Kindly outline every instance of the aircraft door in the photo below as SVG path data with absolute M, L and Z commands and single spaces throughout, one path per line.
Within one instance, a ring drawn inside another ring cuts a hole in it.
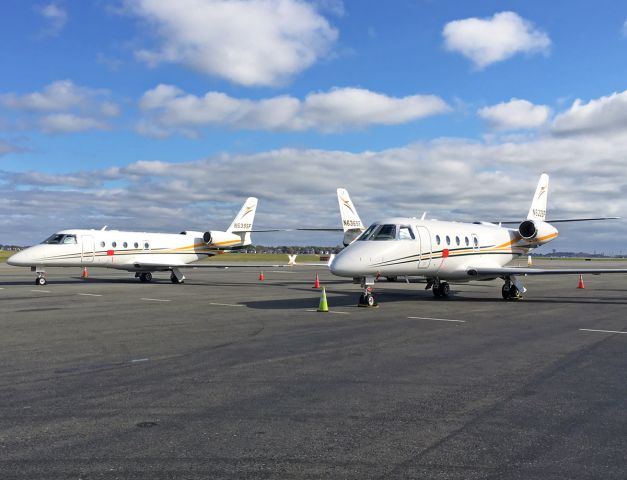
M 425 269 L 429 267 L 431 259 L 432 249 L 431 238 L 429 232 L 427 228 L 420 225 L 417 229 L 419 237 L 420 243 L 420 248 L 419 246 L 421 252 L 420 259 L 418 263 L 418 269 Z
M 83 235 L 82 238 L 82 262 L 93 262 L 95 253 L 94 250 L 94 240 L 93 236 Z

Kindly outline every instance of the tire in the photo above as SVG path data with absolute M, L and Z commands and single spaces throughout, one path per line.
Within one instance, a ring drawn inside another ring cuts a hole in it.
M 509 290 L 510 299 L 520 299 L 521 297 L 519 290 L 515 285 L 511 285 L 510 289 Z
M 444 298 L 446 298 L 449 296 L 450 292 L 450 285 L 446 282 L 444 282 L 440 284 L 440 296 Z
M 503 299 L 508 300 L 510 299 L 510 286 L 509 288 L 507 284 L 504 284 L 502 288 L 502 295 Z
M 45 286 L 47 283 L 47 281 L 45 277 L 39 277 L 35 280 L 35 284 L 39 286 Z
M 366 303 L 369 307 L 373 307 L 375 304 L 375 300 L 373 295 L 367 295 L 366 298 Z
M 434 284 L 432 289 L 434 297 L 436 298 L 440 298 L 442 295 L 441 289 L 439 284 Z

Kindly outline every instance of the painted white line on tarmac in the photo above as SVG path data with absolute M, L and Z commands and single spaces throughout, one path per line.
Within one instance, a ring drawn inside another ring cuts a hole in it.
M 164 302 L 169 302 L 172 300 L 167 299 L 163 299 L 145 298 L 141 298 L 141 300 L 146 301 Z
M 240 304 L 236 304 L 218 303 L 211 303 L 210 301 L 209 305 L 220 306 L 239 307 L 244 307 L 245 305 Z
M 322 313 L 329 313 L 338 314 L 349 315 L 352 313 L 348 312 L 338 311 L 332 310 L 327 311 L 329 312 L 319 312 Z M 318 310 L 314 309 L 307 309 L 308 312 L 318 312 Z
M 462 323 L 466 323 L 466 321 L 465 320 L 445 319 L 440 318 L 422 317 L 411 316 L 406 318 L 411 319 L 416 319 L 425 320 L 436 321 L 451 322 Z
M 2 287 L 0 287 L 0 290 L 4 290 L 4 288 Z
M 149 358 L 143 358 L 139 359 L 133 359 L 129 362 L 132 363 L 136 363 L 145 362 L 149 361 Z
M 34 289 L 29 291 L 32 291 L 30 292 L 45 293 L 51 293 L 51 291 L 46 290 Z
M 299 272 L 288 271 L 280 270 L 270 270 L 272 271 L 268 271 L 268 273 L 272 273 L 289 274 L 294 274 Z
M 102 295 L 103 294 L 98 294 L 84 293 L 78 293 L 76 294 L 82 296 L 86 296 L 101 297 Z
M 578 329 L 581 331 L 596 332 L 607 333 L 626 334 L 627 334 L 627 331 L 617 331 L 609 330 L 589 329 Z

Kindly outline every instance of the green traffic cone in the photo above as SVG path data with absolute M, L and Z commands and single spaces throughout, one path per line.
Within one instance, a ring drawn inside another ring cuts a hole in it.
M 326 296 L 326 292 L 325 287 L 322 287 L 322 291 L 320 299 L 319 306 L 317 310 L 319 312 L 329 312 L 329 309 Z

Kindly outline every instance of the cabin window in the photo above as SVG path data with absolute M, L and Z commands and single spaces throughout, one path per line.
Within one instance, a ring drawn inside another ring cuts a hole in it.
M 127 248 L 128 247 L 128 243 L 126 242 L 124 242 L 123 245 L 124 248 Z
M 468 246 L 469 246 L 469 239 L 466 235 L 465 240 L 465 245 Z
M 451 241 L 449 236 L 447 234 L 446 239 L 446 244 L 449 245 L 450 245 Z
M 44 244 L 77 244 L 77 240 L 76 235 L 54 234 L 42 242 Z
M 478 238 L 476 237 L 473 238 L 474 244 L 474 246 L 477 247 L 479 246 Z
M 458 236 L 455 237 L 456 243 L 456 245 L 459 246 L 460 244 L 460 237 Z
M 399 229 L 399 237 L 398 235 L 399 240 L 414 240 L 415 238 L 414 234 L 412 230 L 409 226 L 400 226 Z
M 436 244 L 439 245 L 440 245 L 441 241 L 441 239 L 439 235 L 436 235 L 435 240 L 436 238 Z
M 396 225 L 386 224 L 387 225 L 382 225 L 372 234 L 371 239 L 377 241 L 381 241 L 392 240 L 396 239 Z
M 103 248 L 105 247 L 105 242 L 103 241 L 100 242 L 100 247 Z
M 146 242 L 144 244 L 144 249 L 149 249 L 149 244 L 150 243 Z
M 113 241 L 112 243 L 112 247 L 115 248 L 117 247 L 117 242 Z
M 139 246 L 138 242 L 135 242 L 134 244 L 134 248 L 138 248 Z

